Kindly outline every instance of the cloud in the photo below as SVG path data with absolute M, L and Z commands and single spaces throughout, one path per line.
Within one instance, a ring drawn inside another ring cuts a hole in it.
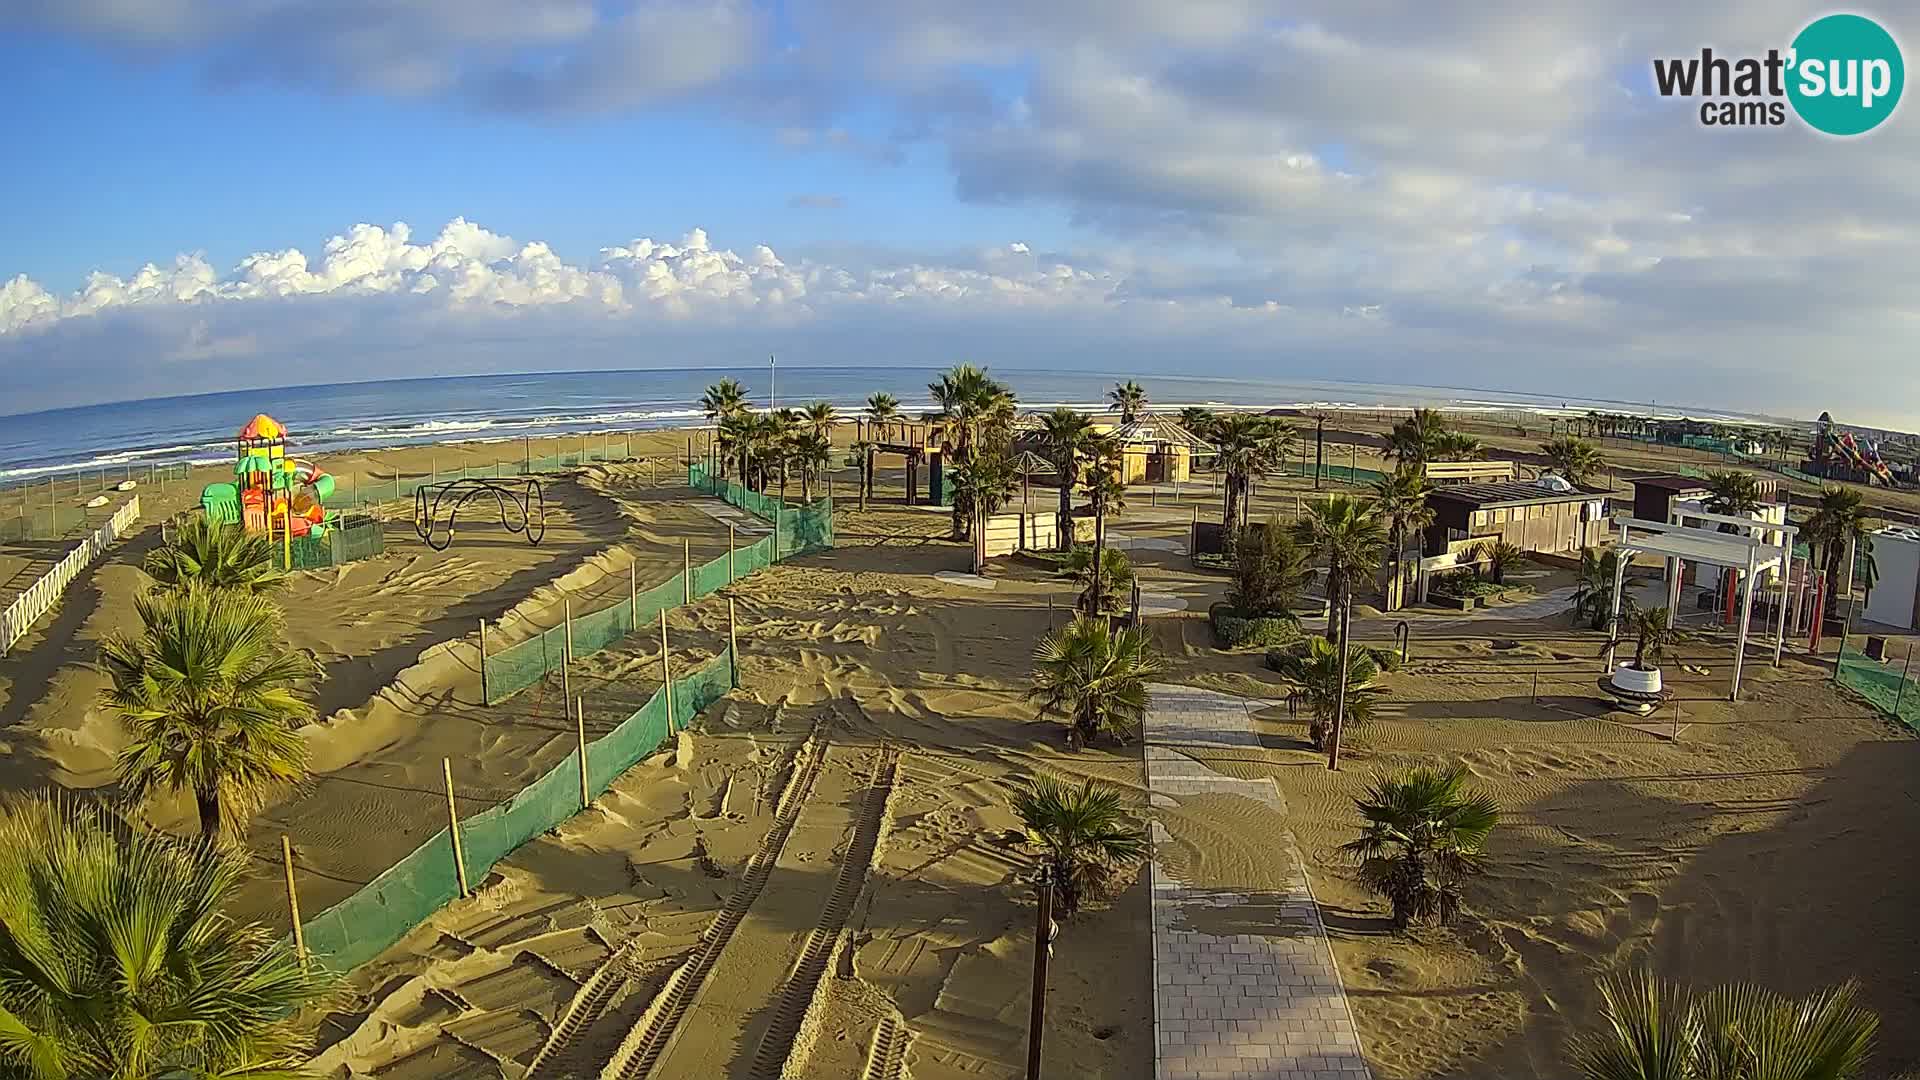
M 788 208 L 799 209 L 836 210 L 843 208 L 845 201 L 842 196 L 833 194 L 796 194 L 788 200 Z
M 459 366 L 500 361 L 531 333 L 628 356 L 655 345 L 684 359 L 775 338 L 878 357 L 889 340 L 917 355 L 991 341 L 1053 357 L 1126 357 L 1150 368 L 1205 350 L 1221 372 L 1322 374 L 1711 402 L 1796 413 L 1840 408 L 1899 424 L 1920 383 L 1908 358 L 1920 318 L 1919 121 L 1910 107 L 1869 139 L 1824 141 L 1799 128 L 1714 131 L 1650 88 L 1650 58 L 1778 47 L 1822 8 L 1797 0 L 1713 6 L 1637 0 L 1601 5 L 1355 3 L 1351 0 L 1059 0 L 1053 1 L 830 0 L 781 6 L 687 0 L 415 0 L 411 2 L 31 0 L 13 11 L 19 26 L 194 67 L 210 78 L 443 101 L 513 117 L 569 117 L 685 103 L 752 125 L 776 147 L 904 169 L 939 168 L 956 200 L 1066 221 L 1073 251 L 783 253 L 716 248 L 698 231 L 679 243 L 625 239 L 582 261 L 457 220 L 429 239 L 399 227 L 354 226 L 316 251 L 269 251 L 218 271 L 193 254 L 63 291 L 24 275 L 0 285 L 0 364 L 15 372 L 59 345 L 218 366 L 249 346 L 263 357 L 353 347 Z M 824 209 L 834 196 L 800 194 L 788 206 Z

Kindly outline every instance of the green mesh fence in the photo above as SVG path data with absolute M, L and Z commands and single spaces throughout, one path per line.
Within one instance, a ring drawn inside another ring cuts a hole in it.
M 303 570 L 327 568 L 369 558 L 384 552 L 384 524 L 371 520 L 361 520 L 347 523 L 328 530 L 325 536 L 297 537 L 291 543 L 292 569 Z
M 442 828 L 422 845 L 357 892 L 303 924 L 305 944 L 312 955 L 333 970 L 346 971 L 376 957 L 459 894 L 459 879 L 449 831 Z M 657 690 L 643 707 L 587 748 L 588 796 L 598 798 L 629 768 L 665 743 L 675 730 L 686 727 L 694 716 L 728 693 L 736 675 L 730 656 L 723 652 L 698 670 L 672 681 L 672 717 L 666 693 Z M 551 830 L 581 810 L 580 763 L 576 751 L 505 802 L 460 820 L 461 849 L 470 886 L 482 881 L 495 864 L 530 839 Z
M 688 469 L 688 486 L 722 499 L 776 525 L 778 541 L 771 535 L 735 550 L 730 571 L 725 554 L 694 570 L 694 597 L 705 596 L 780 559 L 832 546 L 834 541 L 831 499 L 820 499 L 801 507 L 788 507 L 779 499 L 711 478 L 703 465 L 695 464 Z M 686 600 L 681 574 L 601 610 L 573 614 L 572 647 L 575 658 L 593 654 L 634 632 L 655 625 L 659 612 L 679 606 Z M 484 661 L 487 704 L 501 702 L 559 669 L 566 655 L 566 628 L 556 627 L 489 654 Z
M 1905 658 L 1891 659 L 1884 663 L 1874 661 L 1848 644 L 1842 651 L 1837 679 L 1840 684 L 1853 690 L 1884 715 L 1895 717 L 1911 729 L 1920 731 L 1920 687 L 1905 675 Z

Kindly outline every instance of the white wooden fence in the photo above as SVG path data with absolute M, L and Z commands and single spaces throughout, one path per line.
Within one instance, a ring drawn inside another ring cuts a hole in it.
M 133 524 L 139 516 L 139 499 L 136 495 L 33 585 L 17 597 L 0 615 L 0 656 L 4 656 L 19 639 L 26 634 L 39 617 L 52 608 L 69 584 Z

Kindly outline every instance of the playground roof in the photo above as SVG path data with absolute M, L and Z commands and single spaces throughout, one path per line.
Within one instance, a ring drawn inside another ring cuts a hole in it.
M 1024 450 L 1015 456 L 1015 465 L 1022 473 L 1044 475 L 1055 475 L 1059 471 L 1052 460 L 1032 450 Z

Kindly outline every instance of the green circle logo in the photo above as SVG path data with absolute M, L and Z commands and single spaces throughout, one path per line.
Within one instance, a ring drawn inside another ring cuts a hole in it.
M 1896 109 L 1904 87 L 1904 67 L 1900 50 L 1892 36 L 1875 21 L 1856 14 L 1836 14 L 1820 18 L 1803 28 L 1792 43 L 1788 97 L 1796 113 L 1812 128 L 1832 136 L 1853 136 L 1868 132 L 1886 120 Z

